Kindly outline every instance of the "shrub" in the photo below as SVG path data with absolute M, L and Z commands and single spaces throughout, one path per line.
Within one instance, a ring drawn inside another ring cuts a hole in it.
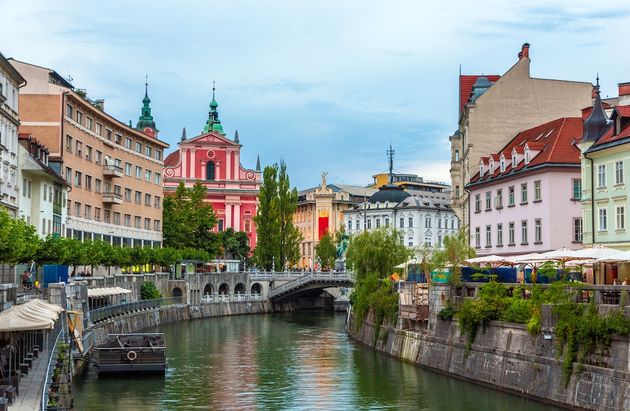
M 439 318 L 445 321 L 449 321 L 452 320 L 456 313 L 456 311 L 452 306 L 448 306 L 444 308 L 437 314 Z
M 162 298 L 162 295 L 153 282 L 145 282 L 141 287 L 141 299 L 145 300 L 156 299 Z

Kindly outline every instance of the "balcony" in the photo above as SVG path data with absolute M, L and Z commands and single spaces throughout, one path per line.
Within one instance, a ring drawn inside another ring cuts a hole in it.
M 119 177 L 123 177 L 123 168 L 120 166 L 113 164 L 104 164 L 103 167 L 103 176 Z
M 104 204 L 105 203 L 116 204 L 122 204 L 122 195 L 118 193 L 112 192 L 104 192 L 102 195 Z

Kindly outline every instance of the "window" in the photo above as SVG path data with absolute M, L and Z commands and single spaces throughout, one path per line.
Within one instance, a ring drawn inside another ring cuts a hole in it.
M 152 174 L 150 170 L 148 169 L 146 169 L 145 172 L 145 181 L 150 183 L 151 181 Z
M 455 187 L 455 194 L 458 198 L 460 195 L 460 187 L 461 186 L 457 185 Z
M 389 219 L 390 218 L 386 217 L 384 219 L 384 225 L 385 227 L 389 227 Z
M 155 196 L 154 199 L 154 207 L 159 209 L 160 207 L 161 209 L 161 197 L 157 196 Z M 358 220 L 357 223 L 358 225 Z
M 78 171 L 75 171 L 75 180 L 74 185 L 78 187 L 81 187 L 82 185 L 82 173 Z
M 154 220 L 154 230 L 156 231 L 160 231 L 160 220 Z
M 486 247 L 491 247 L 491 225 L 486 225 L 486 244 L 485 242 Z
M 89 117 L 86 117 L 86 128 L 89 128 L 87 129 L 92 130 L 93 124 L 93 119 Z
M 73 116 L 73 107 L 69 104 L 67 104 L 66 109 L 66 116 L 70 118 L 74 117 Z
M 142 153 L 142 143 L 137 141 L 136 143 L 135 141 L 135 151 L 138 153 Z
M 581 190 L 582 192 L 581 185 L 581 179 L 573 179 L 572 182 L 572 199 L 575 200 L 581 200 Z
M 535 219 L 535 243 L 542 243 L 542 228 L 541 219 Z
M 541 182 L 540 180 L 536 180 L 535 182 L 534 180 L 534 201 L 541 201 Z
M 131 202 L 131 196 L 132 190 L 128 188 L 125 188 L 124 193 L 124 201 Z
M 607 230 L 607 209 L 603 208 L 598 209 L 599 221 L 599 230 L 602 231 Z
M 367 229 L 371 229 L 371 219 L 368 219 L 367 222 Z
M 375 226 L 377 229 L 380 228 L 380 218 L 376 218 L 375 221 Z
M 481 210 L 481 205 L 480 194 L 476 194 L 475 197 L 475 212 L 480 212 Z
M 514 245 L 515 243 L 515 226 L 514 222 L 510 222 L 508 226 L 508 245 Z
M 161 174 L 157 172 L 155 173 L 154 174 L 154 180 L 155 184 L 160 185 L 161 183 Z
M 98 123 L 96 123 L 96 130 L 95 128 L 96 134 L 103 136 L 102 135 L 102 124 Z
M 476 227 L 475 230 L 475 246 L 476 248 L 480 248 L 480 227 Z
M 27 197 L 30 198 L 31 198 L 32 192 L 32 183 L 29 179 L 27 182 Z
M 105 209 L 103 215 L 103 219 L 105 223 L 110 223 L 111 221 L 111 211 L 107 209 Z
M 121 195 L 122 192 L 121 188 L 122 187 L 118 185 L 114 185 L 114 193 Z
M 160 150 L 155 150 L 155 159 L 156 159 L 161 161 L 162 159 L 162 151 Z
M 82 142 L 77 140 L 76 143 L 76 155 L 81 156 L 82 152 Z
M 431 217 L 429 216 L 428 215 L 425 219 L 425 227 L 427 228 L 431 228 Z
M 72 152 L 73 148 L 73 139 L 70 135 L 66 135 L 66 146 L 65 144 L 66 149 L 68 152 Z
M 145 206 L 151 206 L 152 204 L 151 199 L 152 201 L 152 197 L 151 194 L 146 193 L 145 196 Z
M 27 193 L 27 180 L 25 179 L 23 179 L 22 194 L 25 197 Z
M 47 184 L 44 184 L 43 187 L 43 200 L 46 201 L 47 201 L 47 192 L 48 192 L 47 188 Z
M 79 111 L 77 111 L 76 114 L 76 122 L 81 125 L 83 124 L 83 113 Z
M 86 175 L 85 178 L 85 189 L 89 191 L 92 191 L 92 176 Z
M 137 179 L 141 179 L 142 173 L 142 168 L 140 166 L 136 166 L 135 172 L 135 176 Z
M 244 221 L 244 231 L 247 232 L 251 232 L 251 220 L 247 219 L 245 220 Z
M 100 221 L 101 217 L 101 208 L 97 207 L 95 207 L 94 212 L 94 218 L 96 221 Z
M 625 207 L 623 206 L 616 206 L 616 229 L 619 230 L 624 230 L 625 228 Z
M 499 209 L 503 208 L 502 191 L 502 189 L 497 189 L 496 199 L 495 200 L 496 204 L 496 208 Z
M 356 220 L 355 225 L 355 229 L 358 230 L 360 229 L 360 221 L 358 220 Z
M 409 217 L 408 220 L 408 227 L 413 227 L 413 217 Z M 430 218 L 429 220 L 429 227 L 430 225 Z
M 527 245 L 528 243 L 528 233 L 527 220 L 523 220 L 521 223 L 521 245 Z
M 121 216 L 120 212 L 114 212 L 114 224 L 119 225 L 120 225 L 121 221 Z
M 515 191 L 514 186 L 512 186 L 508 188 L 508 206 L 514 206 L 515 202 Z
M 491 192 L 489 191 L 488 190 L 485 194 L 485 210 L 488 211 L 491 209 Z
M 141 204 L 142 200 L 142 193 L 140 191 L 136 191 L 135 194 L 135 203 L 137 204 Z
M 615 184 L 622 184 L 624 183 L 623 170 L 623 161 L 616 161 L 615 166 Z
M 606 186 L 606 169 L 605 165 L 602 164 L 598 166 L 598 187 L 602 188 Z
M 81 215 L 81 203 L 77 202 L 75 202 L 75 216 L 80 217 Z
M 91 205 L 87 205 L 87 203 L 84 208 L 84 217 L 87 219 L 91 219 Z
M 582 218 L 574 218 L 573 221 L 573 241 L 576 242 L 582 242 L 583 235 L 582 232 Z
M 454 161 L 459 161 L 460 159 L 460 154 L 458 149 L 456 149 L 454 153 Z
M 502 246 L 503 244 L 503 226 L 500 222 L 498 225 L 497 223 L 497 246 Z
M 134 227 L 137 228 L 141 228 L 142 220 L 143 219 L 139 216 L 135 216 L 134 219 Z
M 522 185 L 521 183 L 521 204 L 526 204 L 527 202 L 527 183 L 523 183 Z
M 112 130 L 108 129 L 106 131 L 106 136 L 109 141 L 113 140 L 112 139 Z
M 95 162 L 96 164 L 100 164 L 102 161 L 102 152 L 98 150 L 96 150 L 96 158 Z
M 125 148 L 130 149 L 132 148 L 132 139 L 128 137 L 126 137 L 125 140 Z
M 70 167 L 66 167 L 66 180 L 70 185 L 72 182 L 72 169 Z
M 130 163 L 125 163 L 125 175 L 130 176 L 131 176 L 132 172 L 132 164 Z
M 87 145 L 86 146 L 86 160 L 91 161 L 92 161 L 92 157 L 93 149 L 91 146 Z
M 120 145 L 122 142 L 122 135 L 121 135 L 117 133 L 115 135 L 115 143 Z
M 101 191 L 101 186 L 102 182 L 99 178 L 95 179 L 95 191 L 96 193 L 100 193 Z
M 350 220 L 348 220 L 348 231 L 351 231 L 352 229 L 352 221 Z
M 211 181 L 215 180 L 215 163 L 211 161 L 209 161 L 206 165 L 206 180 Z
M 144 221 L 144 229 L 149 230 L 151 229 L 151 219 L 149 218 L 145 218 Z
M 152 149 L 150 145 L 149 147 L 148 143 L 145 147 L 145 155 L 149 157 L 152 157 Z
M 129 214 L 125 214 L 124 217 L 124 225 L 128 227 L 132 226 L 131 225 L 131 215 Z
M 404 217 L 401 217 L 399 220 L 399 228 L 404 228 Z

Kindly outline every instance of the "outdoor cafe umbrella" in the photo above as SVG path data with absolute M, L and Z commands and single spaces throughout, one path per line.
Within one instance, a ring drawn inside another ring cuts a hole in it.
M 408 261 L 404 263 L 402 263 L 394 267 L 395 268 L 407 268 L 409 264 L 410 265 L 416 264 L 420 264 L 417 260 L 416 258 L 413 258 Z
M 592 261 L 596 262 L 606 263 L 625 262 L 630 261 L 630 251 L 619 251 L 615 250 L 607 254 L 602 255 Z
M 466 263 L 483 265 L 485 264 L 493 266 L 510 265 L 514 265 L 514 262 L 508 258 L 494 255 L 487 255 L 489 256 L 484 256 L 472 258 L 465 260 Z

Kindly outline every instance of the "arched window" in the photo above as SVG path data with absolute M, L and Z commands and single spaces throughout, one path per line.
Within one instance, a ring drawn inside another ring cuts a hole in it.
M 209 181 L 215 180 L 215 163 L 212 161 L 208 161 L 206 167 L 206 180 L 210 180 Z

